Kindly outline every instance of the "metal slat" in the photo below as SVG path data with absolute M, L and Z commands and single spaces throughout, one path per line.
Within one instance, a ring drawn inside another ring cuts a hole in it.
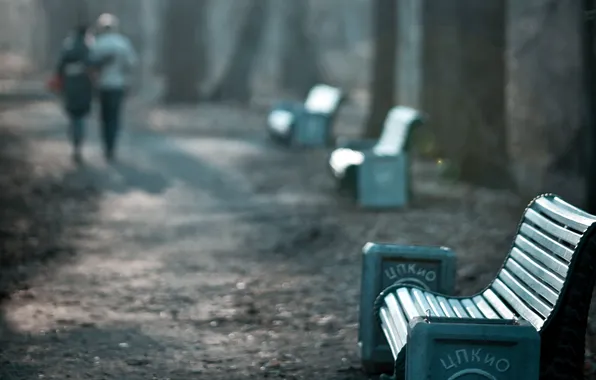
M 504 319 L 515 319 L 516 314 L 512 312 L 509 308 L 491 289 L 487 289 L 483 294 L 484 297 L 488 302 L 500 316 Z
M 440 296 L 436 296 L 437 301 L 443 310 L 446 316 L 451 318 L 455 318 L 458 316 L 457 315 L 445 297 Z
M 524 301 L 526 305 L 537 311 L 541 315 L 545 318 L 549 316 L 552 310 L 552 307 L 544 302 L 516 278 L 506 269 L 503 269 L 499 274 L 498 278 L 523 301 Z
M 468 314 L 465 309 L 459 301 L 460 300 L 454 299 L 448 299 L 449 304 L 451 305 L 456 314 L 459 318 L 469 318 Z
M 429 303 L 424 294 L 421 290 L 417 289 L 411 289 L 411 294 L 413 298 L 415 303 L 419 305 L 419 309 L 421 309 L 424 311 L 424 315 L 427 315 L 428 312 L 432 316 L 438 316 L 433 310 L 432 306 Z
M 541 328 L 544 323 L 543 319 L 526 305 L 518 296 L 499 279 L 497 278 L 492 285 L 492 289 L 517 311 L 518 314 L 529 322 L 538 330 Z
M 543 283 L 526 270 L 516 261 L 511 257 L 504 266 L 522 282 L 527 285 L 528 289 L 533 291 L 542 297 L 549 302 L 551 306 L 555 305 L 559 296 L 559 294 Z
M 562 203 L 566 203 L 561 200 L 557 201 L 557 204 L 544 197 L 536 200 L 532 208 L 536 208 L 551 218 L 563 224 L 583 233 L 594 221 L 593 219 L 583 216 L 582 213 L 578 213 L 569 209 L 571 208 L 576 208 L 568 204 L 565 208 L 561 206 Z
M 430 294 L 432 293 L 425 292 L 424 294 L 429 304 L 430 305 L 434 315 L 440 317 L 444 317 L 446 316 L 443 310 L 439 304 L 435 296 L 436 295 Z
M 384 301 L 390 315 L 394 322 L 396 328 L 395 329 L 401 342 L 406 342 L 407 340 L 408 323 L 406 318 L 398 301 L 394 294 L 390 293 L 385 297 Z
M 484 298 L 480 295 L 478 295 L 472 299 L 475 304 L 480 311 L 481 311 L 485 318 L 492 319 L 501 319 L 501 317 L 495 312 Z
M 568 267 L 566 263 L 559 258 L 553 255 L 551 255 L 525 237 L 520 235 L 518 235 L 515 240 L 515 245 L 521 250 L 556 273 L 563 280 L 566 276 L 568 272 Z
M 424 312 L 419 309 L 416 304 L 413 300 L 407 288 L 401 288 L 396 291 L 397 297 L 403 309 L 408 320 L 409 321 L 418 316 L 424 315 Z
M 484 318 L 483 314 L 481 312 L 476 305 L 471 299 L 464 299 L 460 301 L 462 305 L 465 309 L 468 315 L 473 318 Z
M 396 358 L 398 353 L 404 345 L 400 338 L 399 334 L 398 334 L 391 318 L 387 309 L 383 307 L 380 310 L 381 327 L 386 338 L 388 342 L 394 358 Z
M 554 237 L 565 241 L 574 246 L 578 244 L 582 236 L 573 231 L 560 226 L 554 223 L 534 210 L 532 209 L 528 209 L 525 215 L 525 218 L 541 229 L 547 232 Z
M 510 253 L 510 257 L 520 264 L 524 269 L 536 276 L 554 288 L 557 292 L 561 290 L 563 286 L 564 282 L 559 276 L 549 270 L 544 266 L 516 247 L 514 247 Z
M 553 252 L 558 256 L 564 259 L 568 262 L 570 262 L 573 255 L 574 251 L 554 240 L 527 223 L 523 223 L 520 228 L 520 232 L 532 240 L 536 242 L 547 250 Z

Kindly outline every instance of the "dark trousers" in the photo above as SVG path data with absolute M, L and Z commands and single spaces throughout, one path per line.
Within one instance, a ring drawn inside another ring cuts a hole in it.
M 120 89 L 104 89 L 99 91 L 100 108 L 101 118 L 101 126 L 102 138 L 104 146 L 104 151 L 106 158 L 111 159 L 114 157 L 118 135 L 119 135 L 122 105 L 124 98 L 124 90 Z
M 85 120 L 83 116 L 78 116 L 70 115 L 70 133 L 69 133 L 72 145 L 75 153 L 80 154 L 81 149 L 84 137 Z

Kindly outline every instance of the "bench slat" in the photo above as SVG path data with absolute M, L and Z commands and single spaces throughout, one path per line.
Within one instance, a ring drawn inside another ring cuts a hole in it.
M 573 251 L 539 231 L 534 227 L 526 223 L 523 223 L 520 228 L 520 232 L 530 239 L 534 241 L 547 250 L 552 252 L 569 262 L 573 254 Z
M 525 219 L 529 220 L 530 222 L 539 227 L 543 230 L 547 232 L 554 237 L 565 241 L 574 246 L 578 244 L 582 236 L 573 231 L 560 226 L 560 225 L 554 223 L 534 210 L 532 209 L 528 209 L 525 215 Z
M 529 286 L 527 287 L 532 290 L 544 298 L 552 307 L 556 304 L 558 296 L 558 292 L 556 292 L 535 277 L 529 272 L 519 263 L 512 258 L 507 261 L 505 267 L 512 273 L 522 282 Z M 549 310 L 551 309 L 549 306 Z
M 550 255 L 541 248 L 523 236 L 518 235 L 515 240 L 515 245 L 522 251 L 546 266 L 561 277 L 561 285 L 568 272 L 568 270 L 566 263 L 557 257 Z
M 427 300 L 431 307 L 431 309 L 434 314 L 435 315 L 439 317 L 444 317 L 446 316 L 443 310 L 439 304 L 436 298 L 433 294 L 425 292 L 424 294 Z
M 544 302 L 529 289 L 507 269 L 502 269 L 498 277 L 502 282 L 530 307 L 535 310 L 541 315 L 546 318 L 551 313 L 551 307 Z
M 399 340 L 403 342 L 407 342 L 407 329 L 408 323 L 399 304 L 397 298 L 393 294 L 389 294 L 385 299 L 385 303 L 392 320 L 395 324 L 395 328 L 399 335 Z
M 566 202 L 560 198 L 558 197 L 553 197 L 552 202 L 557 206 L 564 209 L 573 214 L 577 214 L 580 215 L 589 220 L 588 225 L 592 224 L 592 223 L 596 222 L 596 217 L 583 210 L 572 205 Z
M 520 264 L 524 269 L 541 279 L 545 282 L 551 286 L 558 292 L 562 289 L 564 281 L 560 277 L 555 274 L 551 272 L 542 265 L 533 259 L 516 247 L 514 247 L 511 252 L 510 257 Z
M 510 289 L 498 278 L 493 282 L 492 287 L 497 295 L 501 296 L 502 299 L 506 301 L 517 311 L 518 315 L 525 319 L 533 325 L 539 330 L 542 326 L 544 322 L 542 318 L 540 317 L 532 310 Z M 513 314 L 511 317 L 514 318 Z
M 449 302 L 456 314 L 459 318 L 467 318 L 469 317 L 465 309 L 459 301 L 460 300 L 454 299 L 448 299 Z
M 572 211 L 571 210 L 576 208 L 561 200 L 556 203 L 544 197 L 543 197 L 536 200 L 533 206 L 551 218 L 558 221 L 563 224 L 576 230 L 583 233 L 595 220 L 584 216 L 582 212 Z M 562 202 L 567 205 L 563 207 Z
M 455 312 L 445 297 L 439 296 L 435 297 L 443 310 L 446 316 L 452 318 L 456 318 L 457 316 Z
M 480 295 L 479 295 L 475 297 L 474 296 L 473 301 L 484 316 L 485 317 L 489 319 L 500 319 L 500 316 L 495 312 L 484 298 Z
M 471 299 L 465 299 L 461 300 L 461 304 L 465 309 L 468 315 L 473 318 L 484 318 L 483 314 L 481 312 Z
M 505 319 L 511 319 L 515 318 L 516 314 L 514 314 L 511 310 L 497 295 L 492 289 L 487 289 L 483 294 L 484 298 L 490 303 L 501 317 Z
M 390 318 L 389 313 L 386 308 L 381 308 L 380 312 L 381 320 L 385 322 L 381 324 L 384 335 L 387 339 L 391 350 L 394 357 L 397 357 L 397 353 L 396 350 L 400 350 L 404 345 L 401 340 L 399 329 L 395 328 L 397 327 L 391 323 L 392 319 Z
M 424 310 L 424 315 L 428 315 L 426 314 L 429 313 L 432 315 L 436 315 L 433 310 L 433 309 L 427 300 L 424 294 L 421 290 L 417 289 L 411 289 L 411 294 L 413 298 L 415 303 L 418 304 L 420 309 Z
M 424 315 L 424 312 L 419 309 L 416 304 L 413 300 L 407 288 L 402 288 L 397 290 L 397 296 L 402 307 L 408 320 L 409 321 L 418 316 Z

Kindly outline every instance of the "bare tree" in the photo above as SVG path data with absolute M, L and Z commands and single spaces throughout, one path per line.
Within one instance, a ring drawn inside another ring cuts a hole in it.
M 380 136 L 387 113 L 395 104 L 395 83 L 396 71 L 395 71 L 397 47 L 397 2 L 393 0 L 375 0 L 373 6 L 374 10 L 373 14 L 374 36 L 374 54 L 372 72 L 372 80 L 370 88 L 370 96 L 369 114 L 364 133 L 365 137 L 374 138 Z
M 281 84 L 284 89 L 295 93 L 300 96 L 305 96 L 313 85 L 324 80 L 324 75 L 319 60 L 319 56 L 316 48 L 309 34 L 308 19 L 308 2 L 304 0 L 299 1 L 287 1 L 285 4 L 285 32 L 282 56 L 281 69 Z
M 162 68 L 166 84 L 163 101 L 167 103 L 194 103 L 200 100 L 199 84 L 205 79 L 207 68 L 205 33 L 206 16 L 208 1 L 204 0 L 169 0 L 164 13 L 162 46 L 161 51 Z
M 261 0 L 251 0 L 248 6 L 248 10 L 242 24 L 239 29 L 238 34 L 232 54 L 227 66 L 220 80 L 215 86 L 210 96 L 210 100 L 217 101 L 230 101 L 242 103 L 246 103 L 250 101 L 251 97 L 251 78 L 263 40 L 268 8 L 268 2 Z
M 480 2 L 473 0 L 458 0 L 461 51 L 461 73 L 462 87 L 465 91 L 460 108 L 452 111 L 464 113 L 464 145 L 458 157 L 461 179 L 467 181 L 490 187 L 508 187 L 512 185 L 509 174 L 505 117 L 505 0 L 487 0 Z

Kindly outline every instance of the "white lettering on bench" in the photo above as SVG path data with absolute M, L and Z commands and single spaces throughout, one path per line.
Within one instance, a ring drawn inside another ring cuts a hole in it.
M 493 368 L 500 373 L 504 373 L 510 369 L 511 365 L 508 359 L 502 358 L 497 359 L 495 355 L 487 352 L 483 352 L 481 347 L 477 349 L 459 349 L 452 352 L 445 357 L 440 359 L 444 369 L 448 370 L 450 369 L 457 368 L 463 365 L 471 363 L 479 363 L 486 364 L 491 368 Z
M 438 277 L 435 271 L 419 267 L 414 263 L 409 264 L 400 264 L 387 268 L 384 272 L 387 277 L 391 280 L 397 280 L 404 281 L 410 279 L 412 276 L 420 278 L 428 282 L 434 281 Z M 417 278 L 415 282 L 419 281 Z

